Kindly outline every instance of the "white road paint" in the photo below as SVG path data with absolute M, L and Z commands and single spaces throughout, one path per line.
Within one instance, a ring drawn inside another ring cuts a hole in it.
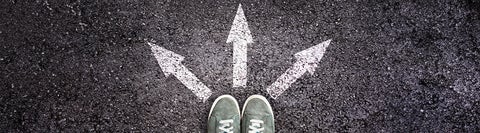
M 184 59 L 184 57 L 173 52 L 165 49 L 152 43 L 148 42 L 154 55 L 156 58 L 161 68 L 165 75 L 166 76 L 172 75 L 172 74 L 197 96 L 200 99 L 204 102 L 209 98 L 212 93 L 210 89 L 206 86 L 192 73 L 181 63 Z
M 308 71 L 309 73 L 313 75 L 316 67 L 317 67 L 317 63 L 319 63 L 331 41 L 331 39 L 302 51 L 295 54 L 295 57 L 297 61 L 271 85 L 267 87 L 267 91 L 271 96 L 271 97 L 275 99 L 283 93 L 286 89 L 306 72 Z
M 247 21 L 240 3 L 239 5 L 232 26 L 232 27 L 229 33 L 226 43 L 233 43 L 233 87 L 245 87 L 247 83 L 247 44 L 249 43 L 253 43 L 253 40 L 250 31 L 248 27 Z

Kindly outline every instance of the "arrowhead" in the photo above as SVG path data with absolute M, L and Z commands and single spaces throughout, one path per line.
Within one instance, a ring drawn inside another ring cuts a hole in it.
M 152 43 L 148 42 L 148 43 L 151 47 L 151 49 L 161 68 L 164 73 L 165 76 L 168 76 L 176 72 L 177 66 L 183 61 L 184 57 L 166 49 L 162 47 L 156 45 Z
M 296 57 L 297 61 L 302 63 L 305 67 L 309 73 L 313 75 L 318 62 L 320 62 L 320 61 L 324 54 L 331 41 L 331 39 L 328 40 L 323 42 L 319 44 L 302 51 L 295 54 L 295 59 Z
M 239 4 L 236 15 L 233 22 L 232 27 L 229 33 L 226 43 L 228 43 L 238 41 L 243 41 L 246 43 L 253 43 L 253 40 L 249 28 L 248 30 L 248 26 L 247 21 L 242 8 L 241 5 L 242 4 Z

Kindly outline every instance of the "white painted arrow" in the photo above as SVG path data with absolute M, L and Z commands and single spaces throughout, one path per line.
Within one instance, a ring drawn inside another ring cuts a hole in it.
M 183 61 L 184 57 L 173 52 L 165 49 L 152 43 L 148 42 L 148 43 L 151 47 L 151 49 L 159 64 L 166 77 L 173 74 L 176 78 L 195 94 L 197 97 L 205 102 L 209 97 L 212 93 L 210 89 L 201 82 L 200 82 L 198 78 L 185 67 L 181 62 Z
M 247 44 L 249 43 L 253 43 L 253 40 L 249 30 L 246 18 L 242 9 L 241 4 L 239 4 L 233 23 L 232 27 L 229 33 L 226 43 L 232 43 L 233 41 L 233 87 L 245 87 L 247 83 Z
M 302 51 L 295 54 L 296 62 L 271 85 L 267 87 L 267 91 L 271 96 L 271 97 L 275 99 L 283 93 L 286 89 L 306 72 L 308 71 L 309 73 L 313 75 L 316 67 L 317 67 L 317 63 L 319 63 L 331 41 L 331 39 Z

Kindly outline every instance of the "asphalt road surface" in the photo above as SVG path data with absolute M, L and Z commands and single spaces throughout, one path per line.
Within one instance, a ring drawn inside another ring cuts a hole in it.
M 76 0 L 31 0 L 1 0 L 0 8 L 0 132 L 87 132 L 97 131 L 120 132 L 140 131 L 145 132 L 205 132 L 208 111 L 215 98 L 223 94 L 230 94 L 237 98 L 241 106 L 249 95 L 260 94 L 267 96 L 273 107 L 277 132 L 475 132 L 480 130 L 480 2 L 471 0 L 382 1 L 352 0 L 290 0 L 246 0 L 242 1 L 212 0 L 203 1 L 175 0 L 120 0 L 116 1 Z M 239 4 L 241 4 L 254 42 L 248 45 L 248 81 L 246 87 L 232 87 L 232 60 L 233 45 L 226 41 Z M 304 74 L 276 99 L 269 96 L 266 88 L 296 62 L 294 54 L 329 39 L 333 39 L 313 74 Z M 182 64 L 212 91 L 211 96 L 204 103 L 174 76 L 166 76 L 153 54 L 148 41 L 185 57 Z

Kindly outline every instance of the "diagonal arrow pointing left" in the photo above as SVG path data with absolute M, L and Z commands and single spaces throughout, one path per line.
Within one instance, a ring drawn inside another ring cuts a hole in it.
M 151 47 L 151 49 L 157 60 L 160 66 L 166 77 L 170 76 L 168 75 L 173 75 L 182 83 L 189 89 L 200 99 L 204 102 L 207 100 L 212 93 L 210 89 L 206 86 L 192 73 L 181 63 L 183 61 L 184 57 L 173 52 L 165 49 L 152 43 L 148 42 L 148 43 Z
M 290 87 L 289 86 L 302 76 L 302 75 L 308 71 L 310 74 L 314 74 L 315 69 L 322 58 L 325 52 L 331 41 L 331 39 L 330 39 L 312 47 L 302 51 L 295 54 L 295 57 L 297 61 L 271 85 L 267 87 L 267 91 L 271 96 L 271 97 L 275 99 L 279 96 L 286 90 Z

